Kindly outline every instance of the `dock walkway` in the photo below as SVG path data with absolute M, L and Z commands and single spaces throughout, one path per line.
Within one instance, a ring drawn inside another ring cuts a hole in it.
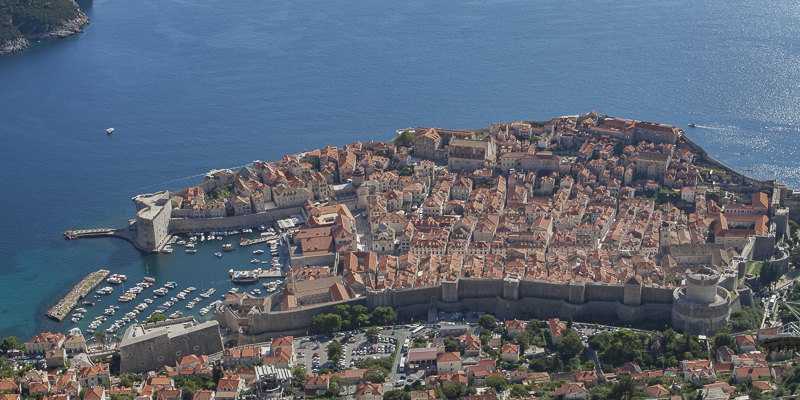
M 65 239 L 71 240 L 83 238 L 104 237 L 114 237 L 123 239 L 129 242 L 137 249 L 146 253 L 157 253 L 157 250 L 142 248 L 137 242 L 137 238 L 138 230 L 133 223 L 129 228 L 101 228 L 77 230 L 73 229 L 65 231 L 61 236 Z
M 267 242 L 271 240 L 275 240 L 280 238 L 280 236 L 278 235 L 273 235 L 271 236 L 261 237 L 254 239 L 245 239 L 241 241 L 240 240 L 239 246 L 246 246 Z
M 273 270 L 263 270 L 256 273 L 259 279 L 277 278 L 281 278 L 285 276 L 282 271 L 283 271 L 282 267 L 281 269 Z
M 89 274 L 79 282 L 60 300 L 52 307 L 45 312 L 45 315 L 60 322 L 69 314 L 79 301 L 92 291 L 96 287 L 109 275 L 110 271 L 102 269 Z

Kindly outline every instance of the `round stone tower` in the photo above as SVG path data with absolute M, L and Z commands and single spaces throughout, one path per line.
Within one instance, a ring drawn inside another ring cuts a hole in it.
M 704 267 L 697 272 L 686 276 L 686 286 L 676 288 L 673 294 L 672 326 L 676 329 L 690 334 L 701 335 L 713 335 L 728 324 L 730 319 L 732 295 L 728 290 L 718 285 L 720 276 L 714 271 Z
M 701 303 L 709 303 L 713 302 L 717 294 L 717 287 L 719 280 L 719 275 L 709 270 L 708 272 L 689 274 L 686 279 L 687 284 L 686 289 L 686 299 L 692 302 Z

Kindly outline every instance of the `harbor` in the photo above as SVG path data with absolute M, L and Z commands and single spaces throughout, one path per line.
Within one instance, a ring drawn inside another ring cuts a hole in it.
M 66 318 L 67 316 L 78 303 L 82 299 L 96 287 L 109 275 L 110 270 L 101 269 L 88 275 L 75 285 L 71 289 L 67 294 L 52 307 L 45 312 L 45 315 L 60 322 Z
M 268 225 L 228 231 L 201 231 L 172 234 L 159 252 L 148 252 L 144 254 L 145 267 L 138 271 L 125 265 L 116 265 L 113 274 L 106 272 L 87 299 L 77 300 L 77 304 L 60 312 L 58 317 L 51 318 L 90 334 L 105 332 L 110 340 L 132 323 L 144 321 L 157 311 L 170 318 L 192 316 L 202 321 L 213 318 L 216 304 L 235 291 L 255 296 L 269 295 L 277 291 L 286 275 L 288 261 L 280 230 Z M 112 229 L 82 230 L 68 230 L 64 235 L 65 240 L 87 237 L 109 237 L 121 231 Z M 228 271 L 232 269 L 245 274 L 234 279 Z M 197 274 L 185 275 L 185 269 L 190 264 Z M 197 293 L 191 294 L 186 291 L 197 288 Z M 63 328 L 52 326 L 57 330 Z

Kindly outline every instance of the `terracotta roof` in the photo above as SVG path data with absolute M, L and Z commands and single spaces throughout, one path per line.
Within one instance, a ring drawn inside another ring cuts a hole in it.
M 441 353 L 436 356 L 437 362 L 448 362 L 461 361 L 461 357 L 460 353 L 452 352 L 448 352 L 450 353 Z
M 507 343 L 507 344 L 503 345 L 502 352 L 504 354 L 516 354 L 518 355 L 520 351 L 520 347 L 519 345 Z
M 370 394 L 371 395 L 375 395 L 382 396 L 382 384 L 371 383 L 367 382 L 368 383 L 363 383 L 356 386 L 356 396 L 361 396 Z
M 646 395 L 652 397 L 658 398 L 661 397 L 665 397 L 670 394 L 669 390 L 668 390 L 658 383 L 657 385 L 646 387 L 644 390 Z
M 753 386 L 763 391 L 769 391 L 774 390 L 774 389 L 773 385 L 769 382 L 765 381 L 753 381 Z
M 199 390 L 194 393 L 193 400 L 211 400 L 214 395 L 214 392 L 209 390 Z
M 84 400 L 99 400 L 103 398 L 105 390 L 103 387 L 91 387 L 86 389 L 86 391 L 84 395 Z

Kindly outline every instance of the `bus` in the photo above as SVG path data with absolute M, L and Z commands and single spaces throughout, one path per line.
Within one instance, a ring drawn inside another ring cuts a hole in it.
M 413 329 L 410 333 L 410 336 L 414 337 L 424 330 L 424 326 L 417 326 L 417 327 Z
M 398 369 L 398 373 L 404 374 L 405 372 L 405 357 L 401 357 L 400 363 Z

